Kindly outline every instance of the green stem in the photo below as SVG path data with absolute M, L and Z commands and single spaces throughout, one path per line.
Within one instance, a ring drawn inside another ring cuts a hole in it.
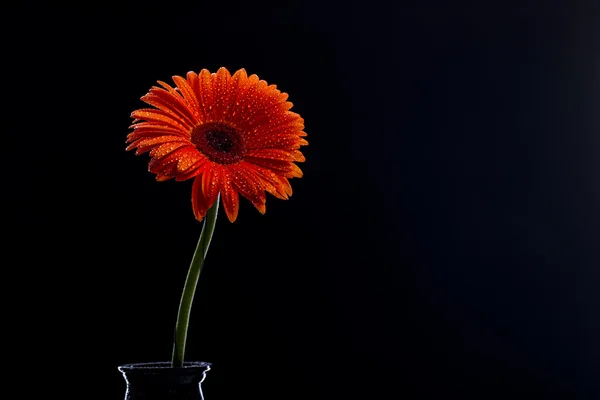
M 172 363 L 172 367 L 182 367 L 184 362 L 185 349 L 191 309 L 197 284 L 211 240 L 214 230 L 218 212 L 220 196 L 218 196 L 213 205 L 207 212 L 202 230 L 191 263 L 185 283 L 178 312 L 175 333 Z

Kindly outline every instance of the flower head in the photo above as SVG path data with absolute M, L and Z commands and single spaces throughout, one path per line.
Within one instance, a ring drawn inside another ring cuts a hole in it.
M 232 76 L 226 68 L 221 68 L 214 74 L 205 69 L 198 74 L 189 71 L 185 77 L 173 76 L 175 87 L 158 80 L 160 87 L 154 86 L 140 99 L 153 107 L 136 110 L 131 115 L 134 120 L 127 138 L 128 150 L 136 149 L 136 155 L 148 152 L 150 156 L 149 171 L 155 174 L 158 181 L 173 179 L 181 181 L 194 178 L 192 189 L 192 207 L 196 220 L 202 220 L 220 193 L 225 211 L 230 221 L 234 222 L 238 215 L 240 194 L 247 199 L 263 214 L 266 210 L 266 192 L 285 200 L 293 193 L 288 179 L 302 176 L 302 170 L 294 163 L 306 160 L 299 148 L 309 143 L 305 140 L 304 121 L 298 114 L 291 111 L 292 103 L 287 100 L 289 96 L 255 75 L 247 76 L 245 69 L 240 69 Z

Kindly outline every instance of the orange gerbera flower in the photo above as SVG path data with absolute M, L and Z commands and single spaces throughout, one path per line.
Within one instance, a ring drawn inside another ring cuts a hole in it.
M 158 182 L 173 178 L 178 181 L 194 178 L 192 189 L 192 206 L 196 220 L 202 220 L 220 193 L 225 211 L 230 221 L 236 221 L 239 209 L 239 194 L 246 198 L 263 214 L 266 210 L 266 191 L 281 199 L 286 199 L 293 193 L 288 178 L 302 177 L 301 169 L 294 163 L 306 161 L 299 148 L 306 144 L 303 119 L 296 113 L 290 111 L 292 103 L 287 101 L 288 95 L 254 75 L 248 77 L 244 69 L 240 69 L 232 76 L 226 68 L 220 68 L 216 74 L 204 69 L 199 73 L 187 72 L 186 79 L 174 75 L 175 88 L 159 80 L 160 87 L 154 86 L 140 99 L 154 107 L 136 110 L 130 115 L 135 119 L 127 138 L 127 150 L 136 149 L 136 155 L 150 151 L 149 171 L 155 174 Z

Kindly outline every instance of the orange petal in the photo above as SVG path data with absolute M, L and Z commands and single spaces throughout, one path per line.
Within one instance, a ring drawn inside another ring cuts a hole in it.
M 250 156 L 245 156 L 244 160 L 251 163 L 265 168 L 275 172 L 282 173 L 287 172 L 291 170 L 290 162 L 286 161 L 277 160 Z
M 232 176 L 232 181 L 234 186 L 242 196 L 249 200 L 260 213 L 265 214 L 266 209 L 265 183 L 253 173 L 237 164 L 233 164 L 229 166 Z
M 148 94 L 144 95 L 141 100 L 161 110 L 177 119 L 181 120 L 186 124 L 192 126 L 196 124 L 196 119 L 186 103 L 183 100 L 180 96 L 176 96 L 161 88 L 155 88 L 150 90 Z
M 147 108 L 145 109 L 140 109 L 132 112 L 131 117 L 143 120 L 158 122 L 170 127 L 173 128 L 186 131 L 190 128 L 189 124 L 185 124 L 181 121 L 173 118 L 166 114 L 161 110 Z
M 168 180 L 173 178 L 172 176 L 164 175 L 160 174 L 157 174 L 155 178 L 155 180 L 160 182 Z
M 282 186 L 285 192 L 288 196 L 291 196 L 293 193 L 290 183 L 287 178 L 282 176 L 278 176 L 277 178 L 281 183 L 281 188 Z
M 192 205 L 194 214 L 197 220 L 201 220 L 205 216 L 207 211 L 216 201 L 219 190 L 219 182 L 220 172 L 217 165 L 207 162 L 203 166 L 201 175 L 196 175 L 194 179 L 192 190 Z M 208 193 L 205 187 L 205 185 L 208 186 Z
M 149 171 L 156 174 L 160 173 L 164 174 L 167 169 L 172 172 L 170 175 L 174 176 L 176 172 L 176 166 L 178 161 L 182 156 L 183 152 L 185 152 L 185 145 L 184 147 L 176 149 L 172 151 L 164 157 L 156 157 L 151 159 L 149 163 Z
M 150 171 L 156 174 L 156 178 L 154 178 L 158 181 L 165 181 L 174 177 L 174 169 L 175 165 L 173 164 L 169 164 L 171 165 L 165 165 L 163 169 L 159 171 L 156 172 Z
M 198 161 L 202 160 L 206 160 L 206 157 L 199 152 L 194 146 L 189 146 L 184 149 L 186 150 L 181 152 L 180 156 L 177 161 L 177 173 L 181 174 L 185 172 L 190 168 L 196 165 Z
M 166 156 L 175 150 L 183 146 L 189 145 L 189 142 L 184 141 L 182 142 L 174 142 L 164 143 L 159 145 L 150 151 L 150 156 L 155 158 L 160 159 Z
M 205 167 L 202 174 L 202 192 L 207 205 L 207 210 L 214 203 L 216 199 L 219 192 L 220 187 L 219 182 L 221 178 L 221 171 L 222 167 L 220 165 L 210 162 Z
M 301 169 L 295 164 L 291 163 L 290 166 L 292 168 L 291 171 L 288 172 L 283 175 L 287 178 L 301 178 L 303 175 L 303 173 Z
M 202 109 L 205 116 L 205 122 L 212 121 L 213 119 L 213 115 L 212 111 L 214 102 L 214 98 L 213 89 L 211 78 L 211 74 L 208 70 L 204 69 L 199 73 L 199 82 L 200 104 Z
M 192 88 L 185 79 L 179 76 L 173 76 L 173 80 L 176 82 L 177 86 L 181 92 L 188 106 L 189 111 L 194 116 L 196 123 L 200 118 L 200 108 L 199 101 L 197 97 Z
M 275 148 L 285 150 L 295 150 L 308 143 L 305 139 L 301 138 L 296 132 L 289 134 L 280 134 L 253 136 L 252 140 L 248 140 L 247 148 L 252 150 L 256 149 Z
M 175 88 L 163 81 L 158 80 L 157 82 L 165 89 L 170 93 L 177 97 L 182 97 L 181 94 Z
M 258 106 L 258 89 L 259 79 L 257 75 L 253 74 L 245 80 L 243 86 L 237 96 L 235 103 L 233 104 L 231 122 L 242 130 L 247 131 L 252 130 L 252 118 L 257 109 L 253 109 L 253 106 Z M 244 70 L 240 75 L 241 79 L 245 74 Z
M 239 198 L 238 193 L 232 186 L 232 179 L 231 174 L 227 168 L 223 168 L 221 177 L 220 182 L 220 192 L 222 196 L 222 200 L 225 211 L 230 222 L 234 222 L 237 218 L 239 210 Z
M 229 104 L 228 93 L 228 87 L 231 76 L 229 72 L 225 67 L 221 67 L 217 72 L 212 78 L 213 82 L 213 91 L 215 102 L 213 109 L 213 118 L 216 120 L 221 120 Z
M 202 177 L 198 175 L 194 179 L 192 187 L 192 194 L 191 198 L 192 202 L 192 207 L 195 218 L 200 221 L 204 218 L 208 209 L 204 200 L 202 190 Z
M 230 78 L 225 97 L 224 109 L 221 114 L 222 118 L 233 122 L 236 115 L 236 110 L 235 108 L 239 98 L 242 96 L 247 86 L 248 78 L 245 69 L 240 69 L 234 73 L 234 75 Z
M 203 157 L 199 160 L 186 171 L 179 174 L 175 177 L 176 181 L 183 181 L 191 178 L 201 174 L 205 166 L 210 163 L 205 157 Z
M 188 141 L 179 137 L 167 135 L 168 136 L 161 136 L 149 138 L 141 138 L 129 145 L 125 150 L 130 150 L 134 148 L 137 148 L 135 155 L 139 155 L 151 150 L 161 144 L 175 142 L 189 143 Z
M 198 102 L 198 106 L 199 118 L 201 122 L 208 122 L 208 117 L 204 110 L 204 108 L 202 105 L 202 101 L 199 75 L 192 71 L 189 71 L 186 75 L 187 81 Z
M 144 122 L 145 123 L 140 123 L 133 126 L 134 131 L 128 134 L 126 143 L 129 143 L 141 138 L 149 138 L 161 136 L 175 136 L 187 139 L 189 139 L 189 133 L 182 130 L 169 127 L 163 125 L 155 124 Z
M 285 161 L 304 161 L 304 158 L 300 152 L 283 150 L 270 148 L 271 149 L 259 149 L 251 150 L 246 153 L 246 156 L 267 159 Z
M 251 171 L 262 181 L 265 186 L 265 190 L 273 195 L 278 198 L 283 199 L 288 199 L 285 188 L 282 187 L 281 181 L 277 178 L 277 174 L 270 170 L 262 167 L 258 165 L 249 163 L 244 161 L 245 162 L 240 163 L 247 171 Z
M 298 134 L 304 130 L 304 121 L 298 114 L 288 111 L 286 112 L 277 114 L 269 124 L 261 126 L 261 129 L 254 132 L 253 136 L 291 135 L 289 134 L 301 136 Z
M 287 94 L 281 92 L 275 88 L 275 84 L 264 88 L 264 85 L 259 85 L 259 101 L 258 106 L 252 107 L 253 112 L 252 119 L 252 126 L 255 128 L 259 128 L 263 129 L 277 121 L 278 116 L 285 114 L 292 106 L 292 103 L 285 101 Z
M 157 173 L 168 165 L 173 164 L 172 176 L 177 176 L 186 172 L 191 167 L 196 165 L 197 162 L 206 158 L 200 154 L 194 146 L 189 145 L 187 146 L 183 146 L 173 151 L 163 158 L 155 158 L 150 161 L 150 172 Z

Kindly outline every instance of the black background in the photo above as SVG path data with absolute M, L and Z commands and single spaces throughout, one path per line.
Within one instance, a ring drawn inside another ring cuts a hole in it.
M 190 2 L 172 1 L 73 4 L 26 2 L 2 6 L 3 142 L 5 218 L 8 235 L 4 284 L 7 359 L 28 364 L 28 388 L 54 397 L 84 397 L 123 398 L 125 388 L 118 364 L 169 360 L 179 295 L 202 224 L 193 219 L 190 203 L 191 181 L 157 183 L 147 169 L 148 158 L 124 151 L 132 111 L 145 105 L 139 99 L 155 82 L 191 71 L 243 68 L 285 91 L 306 123 L 305 177 L 292 180 L 294 194 L 288 202 L 269 197 L 264 217 L 243 200 L 239 219 L 231 225 L 221 212 L 193 307 L 187 358 L 214 363 L 203 386 L 206 399 L 439 399 L 600 399 L 600 53 L 599 2 L 590 1 L 415 1 Z

